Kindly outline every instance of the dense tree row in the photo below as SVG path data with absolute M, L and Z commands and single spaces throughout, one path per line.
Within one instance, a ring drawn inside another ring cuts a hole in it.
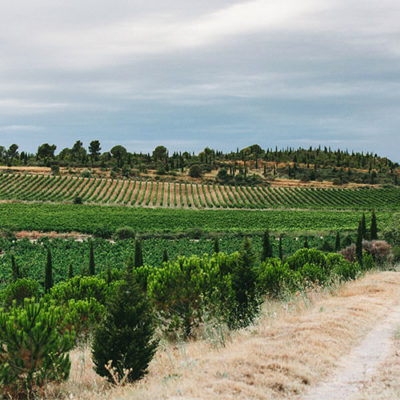
M 39 146 L 36 153 L 32 154 L 23 151 L 19 152 L 18 144 L 13 144 L 7 149 L 0 145 L 0 163 L 10 166 L 15 165 L 45 166 L 52 167 L 56 174 L 60 167 L 96 167 L 107 168 L 126 177 L 147 172 L 148 169 L 155 170 L 158 175 L 185 173 L 195 178 L 199 178 L 205 173 L 215 170 L 219 170 L 217 181 L 227 184 L 256 184 L 262 182 L 262 175 L 267 178 L 282 176 L 295 179 L 311 180 L 336 179 L 337 183 L 355 182 L 366 183 L 387 183 L 398 184 L 398 172 L 399 164 L 376 154 L 344 151 L 323 147 L 304 149 L 263 149 L 258 145 L 253 145 L 235 152 L 225 153 L 207 147 L 197 154 L 185 151 L 170 154 L 165 146 L 157 146 L 151 154 L 129 152 L 123 145 L 117 145 L 106 151 L 102 151 L 101 143 L 97 140 L 91 141 L 87 149 L 79 139 L 71 148 L 64 148 L 56 155 L 56 146 L 45 143 Z

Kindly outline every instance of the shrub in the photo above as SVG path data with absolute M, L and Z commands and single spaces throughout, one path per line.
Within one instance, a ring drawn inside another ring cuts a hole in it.
M 47 303 L 42 299 L 38 304 L 31 299 L 25 299 L 23 308 L 14 306 L 7 312 L 0 312 L 0 382 L 2 395 L 13 399 L 24 398 L 33 398 L 47 382 L 57 382 L 69 378 L 70 364 L 68 353 L 72 348 L 74 335 L 64 328 L 62 308 Z
M 109 227 L 105 226 L 97 226 L 93 232 L 93 236 L 97 238 L 99 238 L 108 239 L 112 237 L 112 231 Z
M 395 263 L 399 263 L 400 261 L 400 246 L 397 246 L 393 248 L 393 262 Z
M 14 282 L 9 284 L 2 294 L 2 301 L 5 307 L 9 307 L 13 304 L 14 300 L 18 306 L 23 305 L 25 298 L 34 298 L 38 299 L 40 295 L 40 286 L 38 282 L 30 279 L 22 278 L 23 279 L 18 279 Z
M 228 255 L 219 252 L 211 257 L 205 256 L 201 258 L 194 256 L 188 258 L 180 257 L 175 261 L 165 263 L 159 268 L 150 270 L 143 267 L 133 272 L 140 279 L 142 288 L 147 273 L 147 288 L 148 294 L 154 305 L 159 320 L 163 326 L 164 332 L 171 333 L 179 337 L 187 337 L 192 334 L 193 328 L 199 326 L 203 319 L 203 311 L 212 305 L 214 312 L 222 315 L 214 315 L 226 320 L 234 313 L 236 303 L 232 291 L 231 277 L 229 272 L 235 267 L 231 265 L 238 262 L 238 254 Z
M 304 265 L 308 263 L 310 264 L 314 264 L 326 270 L 326 258 L 323 252 L 319 250 L 315 249 L 300 249 L 293 255 L 287 258 L 287 262 L 289 266 L 289 268 L 296 271 L 302 269 Z
M 351 262 L 355 262 L 356 260 L 356 247 L 354 243 L 349 246 L 343 249 L 340 253 L 347 261 Z
M 75 204 L 83 204 L 83 201 L 81 197 L 79 196 L 75 196 L 73 202 Z
M 114 238 L 119 240 L 134 239 L 136 235 L 134 229 L 128 226 L 123 227 L 119 228 L 115 231 Z
M 357 277 L 361 270 L 361 268 L 359 264 L 354 262 L 349 262 L 345 261 L 341 263 L 336 265 L 335 266 L 332 272 L 334 276 L 336 276 L 342 281 L 354 280 Z
M 95 331 L 92 349 L 92 355 L 96 371 L 99 375 L 107 377 L 112 383 L 115 375 L 119 381 L 126 376 L 128 381 L 132 382 L 139 379 L 145 375 L 148 366 L 157 348 L 157 342 L 153 339 L 154 333 L 154 317 L 149 303 L 129 274 L 126 282 L 122 282 L 110 298 L 107 308 L 105 318 Z M 113 373 L 106 367 L 110 360 Z
M 87 276 L 83 277 L 81 276 L 77 276 L 69 280 L 56 284 L 50 291 L 50 297 L 55 300 L 59 304 L 67 304 L 69 300 L 73 299 L 76 300 L 89 300 L 92 298 L 96 299 L 101 304 L 105 304 L 110 290 L 108 286 L 104 280 L 97 277 Z
M 80 175 L 83 178 L 90 178 L 91 176 L 91 172 L 87 169 L 86 169 L 82 171 Z
M 191 166 L 189 170 L 189 176 L 195 178 L 200 178 L 202 174 L 202 170 L 200 166 L 196 164 L 195 164 Z
M 69 328 L 74 327 L 75 335 L 75 340 L 85 340 L 104 315 L 105 310 L 105 306 L 93 298 L 88 299 L 90 300 L 78 300 L 72 299 L 65 304 L 64 303 L 65 315 L 65 322 Z
M 262 263 L 258 267 L 258 274 L 257 283 L 258 289 L 261 294 L 265 295 L 265 294 L 271 297 L 279 297 L 286 287 L 291 291 L 292 277 L 291 271 L 287 264 L 283 264 L 279 258 L 274 258 Z

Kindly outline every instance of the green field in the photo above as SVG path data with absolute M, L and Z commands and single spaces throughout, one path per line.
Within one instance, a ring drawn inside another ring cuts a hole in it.
M 207 232 L 261 232 L 268 228 L 272 231 L 283 232 L 303 232 L 340 231 L 355 230 L 362 214 L 358 211 L 288 210 L 271 210 L 261 211 L 239 210 L 193 210 L 155 209 L 99 206 L 85 205 L 26 203 L 1 203 L 0 208 L 0 229 L 68 232 L 73 231 L 92 234 L 100 230 L 111 235 L 118 227 L 129 226 L 138 232 L 187 232 L 197 228 Z M 377 212 L 378 225 L 382 226 L 390 220 L 392 213 L 388 212 Z
M 0 200 L 15 200 L 59 203 L 64 202 L 72 202 L 77 198 L 88 204 L 97 204 L 120 205 L 134 207 L 151 207 L 177 209 L 250 209 L 292 208 L 301 209 L 334 209 L 369 210 L 373 209 L 390 210 L 400 208 L 400 189 L 393 187 L 382 188 L 360 187 L 355 189 L 343 188 L 316 188 L 252 186 L 234 186 L 211 184 L 183 183 L 152 181 L 138 181 L 123 179 L 82 178 L 66 176 L 33 175 L 19 174 L 0 174 Z

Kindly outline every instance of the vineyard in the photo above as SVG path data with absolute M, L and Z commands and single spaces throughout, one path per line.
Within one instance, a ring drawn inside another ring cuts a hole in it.
M 115 179 L 89 178 L 80 178 L 65 176 L 33 175 L 23 174 L 0 174 L 0 200 L 40 201 L 49 202 L 70 202 L 79 197 L 84 203 L 95 204 L 123 205 L 127 206 L 204 209 L 258 209 L 281 208 L 298 208 L 319 209 L 324 208 L 347 209 L 376 209 L 387 210 L 399 208 L 400 202 L 400 189 L 394 188 L 370 188 L 366 187 L 354 189 L 336 188 L 317 188 L 246 186 L 234 186 L 210 184 L 180 183 L 153 181 L 139 181 Z
M 169 233 L 188 232 L 198 229 L 205 232 L 261 232 L 268 228 L 272 231 L 287 232 L 355 231 L 362 215 L 361 211 L 307 210 L 194 210 L 183 209 L 108 207 L 91 205 L 58 204 L 40 203 L 0 203 L 0 226 L 4 229 L 34 231 L 32 230 L 44 231 L 69 232 L 73 231 L 110 237 L 118 227 L 130 226 L 137 232 Z M 390 221 L 393 213 L 380 211 L 376 213 L 378 220 L 378 228 L 382 227 Z M 370 220 L 370 213 L 366 213 L 366 218 Z
M 47 249 L 49 245 L 52 251 L 55 283 L 68 278 L 68 268 L 71 264 L 75 274 L 79 274 L 89 263 L 89 241 L 80 242 L 73 240 L 53 239 L 43 238 L 34 243 L 26 239 L 15 242 L 0 238 L 0 249 L 2 256 L 0 260 L 0 287 L 9 280 L 12 274 L 11 267 L 11 254 L 15 256 L 16 263 L 22 268 L 24 275 L 39 282 L 43 281 L 44 266 L 46 262 Z M 215 240 L 208 238 L 197 240 L 186 238 L 172 240 L 160 238 L 151 238 L 142 240 L 144 265 L 160 266 L 163 261 L 163 250 L 167 252 L 169 259 L 173 260 L 180 256 L 190 257 L 194 255 L 201 257 L 205 254 L 212 254 L 214 250 L 213 245 Z M 125 270 L 129 259 L 135 253 L 135 244 L 133 240 L 111 241 L 97 238 L 93 243 L 97 274 L 105 273 L 108 265 L 118 270 Z M 227 253 L 232 253 L 240 250 L 243 239 L 240 235 L 220 235 L 219 244 L 220 251 Z M 304 241 L 303 237 L 285 236 L 283 240 L 283 251 L 287 257 L 303 247 Z M 310 247 L 318 248 L 327 240 L 333 248 L 335 242 L 335 236 L 309 236 L 308 240 Z M 258 257 L 262 254 L 262 237 L 258 235 L 252 237 L 252 245 Z M 272 242 L 273 254 L 276 258 L 279 254 L 278 247 L 278 237 L 273 237 Z

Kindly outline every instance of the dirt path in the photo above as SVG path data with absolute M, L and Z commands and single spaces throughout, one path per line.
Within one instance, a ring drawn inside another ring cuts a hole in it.
M 392 347 L 393 339 L 400 323 L 400 304 L 397 304 L 384 319 L 377 321 L 375 326 L 362 342 L 340 361 L 340 366 L 328 380 L 315 387 L 309 393 L 302 397 L 302 400 L 318 400 L 322 399 L 337 400 L 352 399 L 356 393 L 363 389 L 364 385 L 376 374 L 381 365 L 390 354 Z

